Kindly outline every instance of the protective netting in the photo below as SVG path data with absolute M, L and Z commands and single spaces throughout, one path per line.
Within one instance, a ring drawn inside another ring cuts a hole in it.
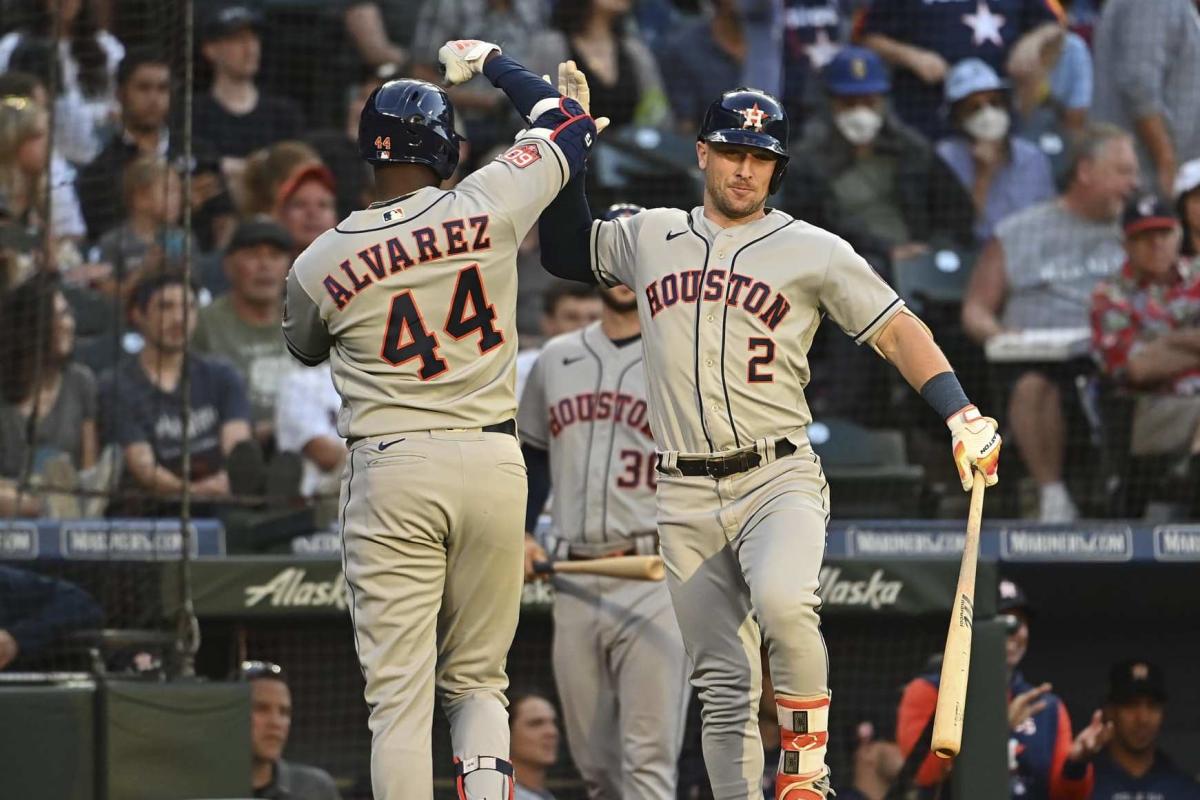
M 705 108 L 723 89 L 751 83 L 779 94 L 791 117 L 789 174 L 771 205 L 844 236 L 932 328 L 971 399 L 999 421 L 1006 444 L 988 515 L 1066 522 L 1076 517 L 1194 521 L 1200 496 L 1196 254 L 1200 238 L 1200 28 L 1192 0 L 947 0 L 762 0 L 477 3 L 464 0 L 259 0 L 240 5 L 204 0 L 0 0 L 0 516 L 7 520 L 178 517 L 186 494 L 192 517 L 220 519 L 231 550 L 272 551 L 333 522 L 343 447 L 332 422 L 339 401 L 324 368 L 300 369 L 278 335 L 282 278 L 297 251 L 371 196 L 371 176 L 357 155 L 354 122 L 368 92 L 394 75 L 437 79 L 436 49 L 448 38 L 489 38 L 542 75 L 570 56 L 592 76 L 594 110 L 614 121 L 593 151 L 587 187 L 594 212 L 617 202 L 692 207 L 703 197 L 693 141 Z M 963 511 L 944 426 L 893 369 L 826 319 L 811 350 L 811 436 L 832 486 L 834 518 L 961 518 Z M 202 673 L 224 678 L 242 657 L 284 660 L 297 681 L 296 755 L 329 767 L 350 797 L 365 783 L 367 748 L 360 680 L 346 630 L 334 624 L 302 641 L 269 626 L 224 631 L 201 652 Z M 59 644 L 30 661 L 30 668 L 158 669 L 141 651 L 173 651 L 149 635 L 178 629 L 160 590 L 163 564 L 37 565 L 34 571 L 78 585 L 91 599 L 59 584 L 13 575 L 4 580 L 65 604 L 54 633 L 103 627 L 149 632 Z M 840 733 L 868 720 L 886 737 L 900 684 L 922 666 L 941 634 L 829 627 L 831 658 L 843 665 L 834 713 Z M 540 268 L 536 234 L 520 250 L 518 328 L 526 348 L 597 315 L 597 298 L 551 281 Z M 456 180 L 492 158 L 521 124 L 503 97 L 479 80 L 452 92 L 466 139 Z M 547 630 L 525 625 L 509 664 L 549 692 Z M 557 772 L 556 795 L 574 797 L 570 774 Z M 831 752 L 836 774 L 846 774 L 848 753 Z

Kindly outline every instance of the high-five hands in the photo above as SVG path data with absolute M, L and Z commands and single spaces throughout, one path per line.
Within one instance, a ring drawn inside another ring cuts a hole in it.
M 557 88 L 560 94 L 579 103 L 585 113 L 591 115 L 590 102 L 590 91 L 585 73 L 579 69 L 573 60 L 569 60 L 558 65 Z M 601 133 L 610 123 L 609 117 L 593 117 L 597 134 Z
M 484 63 L 491 52 L 501 53 L 501 48 L 493 43 L 477 40 L 465 39 L 449 41 L 439 49 L 438 56 L 446 82 L 450 85 L 464 83 L 482 72 Z

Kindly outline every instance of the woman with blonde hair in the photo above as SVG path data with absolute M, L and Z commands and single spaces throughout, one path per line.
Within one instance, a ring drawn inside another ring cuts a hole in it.
M 82 217 L 73 185 L 67 180 L 55 180 L 49 190 L 49 204 L 47 208 L 47 190 L 54 172 L 50 167 L 49 150 L 50 144 L 48 112 L 31 97 L 8 95 L 0 98 L 0 193 L 5 197 L 9 214 L 20 226 L 35 234 L 43 232 L 48 225 L 54 237 L 76 238 L 83 233 Z

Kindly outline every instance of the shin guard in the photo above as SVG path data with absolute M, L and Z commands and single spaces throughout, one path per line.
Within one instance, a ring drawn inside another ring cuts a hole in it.
M 776 701 L 781 737 L 781 755 L 776 779 L 775 800 L 825 800 L 829 791 L 825 761 L 828 739 L 828 717 L 830 696 L 826 694 L 803 697 L 790 697 L 777 694 Z
M 491 756 L 477 756 L 465 759 L 454 758 L 456 776 L 455 783 L 458 800 L 469 800 L 466 788 L 466 778 L 475 773 L 486 771 L 497 773 L 494 782 L 487 782 L 489 786 L 494 783 L 495 788 L 487 789 L 481 794 L 477 794 L 479 781 L 471 781 L 476 785 L 473 789 L 472 797 L 476 800 L 514 800 L 515 792 L 515 780 L 513 766 L 509 761 Z

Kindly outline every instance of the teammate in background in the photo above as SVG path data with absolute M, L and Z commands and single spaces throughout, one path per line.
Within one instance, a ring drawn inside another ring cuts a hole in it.
M 895 742 L 875 738 L 875 731 L 872 722 L 864 721 L 858 725 L 856 732 L 858 740 L 853 752 L 853 774 L 850 788 L 838 791 L 838 800 L 884 800 L 903 766 L 904 760 Z
M 577 330 L 598 320 L 601 314 L 602 305 L 596 286 L 564 281 L 556 281 L 547 287 L 542 297 L 542 313 L 539 322 L 541 333 L 546 341 L 556 336 Z M 518 353 L 516 363 L 516 395 L 519 399 L 522 395 L 528 375 L 542 350 L 543 342 L 538 345 L 523 349 Z
M 1164 674 L 1157 665 L 1143 660 L 1133 660 L 1114 664 L 1110 672 L 1109 692 L 1104 710 L 1105 718 L 1113 724 L 1113 738 L 1095 760 L 1095 787 L 1092 800 L 1126 800 L 1130 798 L 1154 798 L 1158 800 L 1200 800 L 1200 783 L 1180 770 L 1157 745 L 1162 726 L 1167 698 Z
M 1010 727 L 1009 756 L 1011 798 L 1023 800 L 1086 800 L 1092 796 L 1093 770 L 1090 761 L 1104 746 L 1111 734 L 1111 726 L 1103 722 L 1100 711 L 1095 712 L 1088 726 L 1072 739 L 1070 718 L 1065 705 L 1046 682 L 1036 686 L 1027 681 L 1018 668 L 1028 648 L 1031 612 L 1023 590 L 1010 580 L 1001 580 L 999 587 L 998 614 L 1008 616 L 1009 632 L 1006 642 L 1006 664 L 1009 676 L 1008 713 Z M 940 661 L 934 669 L 914 679 L 904 689 L 897 716 L 897 742 L 905 759 L 912 759 L 914 749 L 921 748 L 926 752 L 914 780 L 920 798 L 935 798 L 948 777 L 952 762 L 937 758 L 929 749 L 940 676 Z
M 557 762 L 560 737 L 555 708 L 546 695 L 534 690 L 509 693 L 509 722 L 511 741 L 511 756 L 515 778 L 515 794 L 513 800 L 556 800 L 546 788 L 546 772 Z
M 288 277 L 283 329 L 291 352 L 310 367 L 328 358 L 343 401 L 337 428 L 351 449 L 342 487 L 343 560 L 372 733 L 372 780 L 375 799 L 430 798 L 432 702 L 436 689 L 449 722 L 460 798 L 499 800 L 512 792 L 504 662 L 516 629 L 521 591 L 526 471 L 515 436 L 514 360 L 517 247 L 542 210 L 573 174 L 580 173 L 597 128 L 581 107 L 485 41 L 466 40 L 447 43 L 439 53 L 450 84 L 481 73 L 507 94 L 529 125 L 508 151 L 446 192 L 438 186 L 453 174 L 459 155 L 453 108 L 442 88 L 417 80 L 392 80 L 375 91 L 364 107 L 359 128 L 360 152 L 374 167 L 376 203 L 353 213 L 300 254 Z
M 811 419 L 802 391 L 810 378 L 806 353 L 821 317 L 826 313 L 859 343 L 870 344 L 899 369 L 947 422 L 964 490 L 977 469 L 994 485 L 1000 441 L 995 424 L 972 406 L 927 329 L 844 240 L 764 205 L 787 169 L 788 120 L 778 100 L 754 89 L 726 91 L 707 111 L 696 145 L 698 164 L 705 177 L 704 203 L 690 212 L 663 208 L 609 221 L 594 221 L 578 175 L 542 215 L 539 229 L 544 266 L 561 277 L 631 287 L 638 298 L 650 402 L 649 420 L 658 446 L 658 527 L 674 607 L 694 668 L 691 676 L 703 704 L 703 750 L 716 799 L 757 798 L 764 757 L 756 720 L 761 678 L 759 643 L 766 641 L 781 732 L 781 751 L 775 791 L 778 800 L 821 800 L 829 794 L 827 657 L 819 626 L 818 581 L 829 515 L 827 485 L 805 429 Z M 567 64 L 569 91 L 587 108 L 586 79 Z
M 251 729 L 252 765 L 251 785 L 254 797 L 275 800 L 340 800 L 340 795 L 331 776 L 320 768 L 285 761 L 282 757 L 289 735 L 292 716 L 292 698 L 286 675 L 278 664 L 260 661 L 245 661 L 240 665 L 238 678 L 251 684 Z
M 553 485 L 553 534 L 546 542 L 555 559 L 570 560 L 659 552 L 655 523 L 655 450 L 647 413 L 648 400 L 636 296 L 624 285 L 601 290 L 604 307 L 599 322 L 550 340 L 532 369 L 520 402 L 519 425 L 530 485 L 526 517 L 526 580 L 533 578 L 532 562 L 546 557 L 531 533 Z M 664 583 L 580 575 L 555 577 L 553 668 L 570 750 L 592 800 L 669 800 L 676 795 L 676 774 L 687 701 L 687 657 Z M 606 211 L 605 219 L 631 217 L 643 209 L 620 204 Z

